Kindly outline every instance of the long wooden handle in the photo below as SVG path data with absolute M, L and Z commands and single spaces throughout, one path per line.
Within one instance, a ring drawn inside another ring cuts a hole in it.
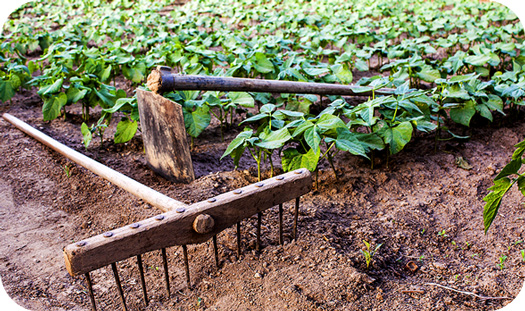
M 143 220 L 137 223 L 110 231 L 69 245 L 64 248 L 64 255 L 68 272 L 73 276 L 89 272 L 115 262 L 151 251 L 177 245 L 185 245 L 205 242 L 216 234 L 246 218 L 272 207 L 297 198 L 311 190 L 312 186 L 311 173 L 306 169 L 300 169 L 254 184 L 199 202 L 185 208 L 181 208 Z
M 241 78 L 187 75 L 180 75 L 172 73 L 169 67 L 160 67 L 152 71 L 147 79 L 147 85 L 150 90 L 157 93 L 162 93 L 177 90 L 199 90 L 222 91 L 234 91 L 257 92 L 280 93 L 308 94 L 331 95 L 362 96 L 371 96 L 373 92 L 369 91 L 361 92 L 354 86 L 334 84 L 270 80 Z M 385 95 L 392 94 L 395 90 L 383 88 L 375 91 L 375 95 Z
M 170 211 L 179 207 L 185 207 L 187 204 L 173 199 L 150 188 L 112 169 L 74 150 L 68 147 L 39 131 L 17 118 L 7 113 L 3 113 L 3 118 L 28 135 L 74 162 L 136 196 L 164 212 Z

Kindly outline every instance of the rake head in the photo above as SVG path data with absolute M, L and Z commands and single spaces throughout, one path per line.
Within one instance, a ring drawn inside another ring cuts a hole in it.
M 216 265 L 219 265 L 217 234 L 234 225 L 237 231 L 237 253 L 241 255 L 241 220 L 257 214 L 257 237 L 256 248 L 260 249 L 262 211 L 279 205 L 279 243 L 283 244 L 283 203 L 295 199 L 295 208 L 292 235 L 297 240 L 299 197 L 309 192 L 313 186 L 310 172 L 304 168 L 284 174 L 184 207 L 179 207 L 174 210 L 68 245 L 64 249 L 64 256 L 67 269 L 71 276 L 85 275 L 93 311 L 96 307 L 91 278 L 89 272 L 110 265 L 112 269 L 123 308 L 127 310 L 125 298 L 122 289 L 117 267 L 117 262 L 136 256 L 145 304 L 149 304 L 143 270 L 142 254 L 156 250 L 161 250 L 167 294 L 170 297 L 170 289 L 166 247 L 182 246 L 185 266 L 187 287 L 191 287 L 187 248 L 187 244 L 200 244 L 212 239 Z

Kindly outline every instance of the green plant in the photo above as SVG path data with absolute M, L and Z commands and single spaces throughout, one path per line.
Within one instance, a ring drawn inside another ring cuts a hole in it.
M 507 256 L 505 255 L 503 255 L 499 257 L 499 264 L 497 264 L 497 267 L 501 268 L 499 269 L 502 270 L 505 268 L 504 264 L 505 266 L 505 262 L 507 258 Z
M 525 173 L 518 173 L 525 162 L 524 152 L 525 154 L 525 140 L 515 145 L 516 149 L 512 155 L 512 159 L 500 172 L 494 179 L 494 185 L 488 189 L 490 193 L 486 195 L 483 199 L 486 203 L 484 207 L 483 217 L 484 223 L 484 229 L 486 234 L 499 210 L 503 196 L 509 191 L 514 184 L 517 184 L 518 188 L 525 197 Z
M 382 243 L 381 243 L 377 245 L 373 248 L 371 246 L 367 241 L 363 240 L 363 242 L 365 245 L 366 246 L 366 250 L 361 249 L 360 251 L 363 255 L 365 259 L 366 267 L 368 269 L 372 261 L 373 257 L 382 245 Z
M 441 230 L 443 231 L 438 231 L 438 236 L 445 237 L 449 236 L 446 234 L 446 229 Z
M 71 176 L 71 172 L 70 169 L 69 164 L 64 164 L 66 165 L 61 166 L 67 178 L 69 178 Z

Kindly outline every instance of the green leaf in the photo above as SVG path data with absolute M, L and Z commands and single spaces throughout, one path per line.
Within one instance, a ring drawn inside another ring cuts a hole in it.
M 15 94 L 15 90 L 9 80 L 4 80 L 0 79 L 0 101 L 5 102 L 11 99 Z
M 88 127 L 86 123 L 83 122 L 81 126 L 81 132 L 83 136 L 83 142 L 86 149 L 87 149 L 92 139 L 92 134 Z
M 389 128 L 385 126 L 378 134 L 382 136 L 385 142 L 385 143 L 389 145 L 389 149 L 391 154 L 395 154 L 402 150 L 404 147 L 410 140 L 412 136 L 413 129 L 412 125 L 409 121 L 405 121 L 394 127 Z
M 335 141 L 335 145 L 337 149 L 348 152 L 354 155 L 362 156 L 368 159 L 369 158 L 366 154 L 366 150 L 358 139 L 356 133 L 351 132 L 346 128 L 340 128 L 337 130 L 338 134 L 337 138 Z M 328 143 L 332 143 L 333 139 L 325 138 Z
M 205 105 L 199 105 L 201 106 L 195 105 L 197 106 L 195 110 L 189 112 L 188 109 L 183 109 L 183 113 L 186 129 L 188 134 L 192 137 L 198 137 L 210 123 L 211 119 L 211 115 L 209 111 L 209 106 Z M 194 106 L 190 107 L 191 110 Z
M 44 100 L 44 103 L 42 108 L 43 116 L 43 120 L 45 121 L 49 121 L 57 118 L 60 114 L 60 112 L 61 108 L 67 104 L 67 96 L 66 94 L 62 92 L 57 96 L 52 96 L 49 98 Z
M 303 68 L 304 72 L 313 77 L 330 72 L 331 71 L 327 68 L 320 68 L 306 67 L 308 68 Z
M 283 128 L 276 131 L 271 131 L 268 135 L 264 132 L 260 134 L 261 141 L 255 143 L 256 146 L 263 148 L 268 150 L 281 148 L 286 142 L 292 138 L 287 128 Z
M 285 172 L 291 171 L 302 168 L 306 168 L 310 171 L 314 171 L 316 170 L 320 155 L 320 150 L 315 150 L 311 149 L 304 153 L 300 153 L 297 149 L 293 148 L 288 148 L 283 151 L 283 156 L 281 159 L 282 163 L 282 167 Z
M 100 78 L 101 82 L 105 82 L 110 78 L 112 70 L 112 66 L 110 64 L 103 72 Z
M 269 73 L 274 71 L 274 66 L 272 62 L 268 60 L 264 53 L 258 52 L 256 53 L 255 54 L 255 60 L 254 67 L 258 72 L 263 73 Z
M 145 76 L 146 67 L 144 63 L 138 63 L 132 67 L 127 65 L 122 66 L 122 71 L 125 77 L 135 83 L 140 83 L 144 80 Z
M 517 179 L 518 188 L 520 192 L 521 192 L 524 197 L 525 195 L 525 177 L 523 176 Z
M 450 116 L 453 121 L 460 124 L 467 126 L 469 126 L 471 118 L 473 117 L 476 112 L 475 103 L 474 101 L 470 100 L 466 102 L 460 107 L 451 109 L 450 112 Z
M 422 70 L 416 73 L 416 76 L 424 81 L 429 82 L 433 82 L 436 80 L 441 78 L 441 76 L 440 72 L 436 69 L 435 69 L 430 66 L 424 66 Z
M 483 199 L 486 203 L 484 207 L 483 216 L 485 234 L 487 232 L 494 219 L 495 218 L 500 207 L 502 198 L 512 185 L 511 180 L 506 177 L 499 179 L 494 181 L 494 185 L 487 190 L 492 191 L 487 195 Z
M 310 146 L 313 150 L 318 150 L 321 141 L 321 137 L 317 131 L 317 127 L 313 126 L 308 129 L 304 132 L 304 138 L 309 147 Z
M 108 86 L 102 85 L 102 87 L 98 90 L 94 89 L 94 91 L 96 95 L 100 100 L 101 101 L 100 106 L 105 109 L 109 108 L 113 106 L 114 106 L 116 100 L 116 96 L 112 93 Z
M 249 94 L 245 92 L 230 92 L 229 91 L 228 96 L 232 101 L 232 103 L 237 104 L 243 107 L 252 108 L 254 107 L 254 98 Z
M 236 138 L 232 140 L 232 141 L 228 146 L 224 153 L 221 157 L 220 159 L 221 159 L 230 154 L 236 149 L 245 143 L 245 141 L 253 135 L 253 131 L 248 129 L 238 134 Z
M 117 143 L 124 143 L 130 141 L 133 137 L 137 131 L 138 127 L 138 122 L 129 120 L 130 119 L 125 118 L 124 119 L 120 121 L 117 125 L 117 129 L 114 136 L 114 142 Z
M 521 159 L 521 158 L 525 152 L 525 140 L 515 145 L 515 148 L 517 148 L 514 152 L 512 156 L 513 161 L 514 160 Z
M 331 66 L 332 71 L 335 75 L 340 81 L 341 83 L 345 84 L 349 84 L 351 83 L 353 79 L 353 75 L 351 71 L 348 68 L 346 64 L 336 64 Z
M 67 97 L 67 103 L 70 104 L 75 103 L 84 98 L 84 97 L 87 93 L 87 91 L 86 89 L 80 90 L 78 88 L 71 86 L 70 86 L 66 93 Z
M 41 86 L 40 90 L 36 93 L 41 96 L 50 95 L 59 92 L 62 86 L 63 82 L 63 78 L 59 78 L 61 79 L 56 80 L 53 84 L 42 87 Z
M 356 138 L 361 144 L 363 146 L 367 149 L 378 150 L 382 150 L 386 147 L 382 139 L 375 133 L 354 133 L 354 134 Z
M 369 67 L 367 62 L 361 59 L 357 59 L 355 63 L 355 68 L 360 71 L 369 71 Z
M 416 122 L 416 127 L 418 131 L 420 131 L 428 133 L 436 129 L 437 127 L 437 125 L 429 121 L 423 120 L 419 120 L 417 121 L 413 121 Z
M 516 159 L 514 159 L 507 164 L 494 179 L 495 181 L 500 179 L 514 174 L 518 174 L 519 169 L 521 168 L 522 162 L 520 158 Z
M 489 62 L 491 60 L 491 56 L 487 55 L 477 55 L 473 56 L 469 56 L 464 59 L 464 62 L 474 66 L 482 66 Z

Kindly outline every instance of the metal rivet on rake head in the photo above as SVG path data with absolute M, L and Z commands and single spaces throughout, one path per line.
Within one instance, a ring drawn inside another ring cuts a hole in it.
M 140 226 L 140 224 L 138 223 L 134 223 L 130 225 L 130 228 L 135 229 L 139 228 Z
M 217 201 L 217 199 L 215 198 L 211 198 L 207 200 L 209 203 L 213 203 Z
M 296 174 L 301 174 L 304 172 L 302 171 L 304 170 L 300 169 L 293 172 Z
M 187 210 L 183 207 L 180 207 L 176 209 L 176 212 L 179 213 L 183 213 Z
M 232 192 L 235 194 L 241 194 L 243 191 L 241 189 L 237 189 Z
M 86 245 L 88 243 L 84 241 L 79 241 L 81 242 L 77 242 L 76 245 L 78 247 L 82 247 Z
M 154 217 L 156 221 L 157 219 L 159 221 L 164 219 L 164 215 L 158 215 Z
M 111 232 L 106 232 L 102 235 L 107 238 L 114 236 L 113 235 L 113 233 Z
M 255 184 L 256 187 L 260 187 L 259 188 L 264 186 L 264 183 L 260 182 L 259 182 Z
M 276 179 L 278 180 L 282 180 L 286 177 L 282 176 L 277 176 Z

